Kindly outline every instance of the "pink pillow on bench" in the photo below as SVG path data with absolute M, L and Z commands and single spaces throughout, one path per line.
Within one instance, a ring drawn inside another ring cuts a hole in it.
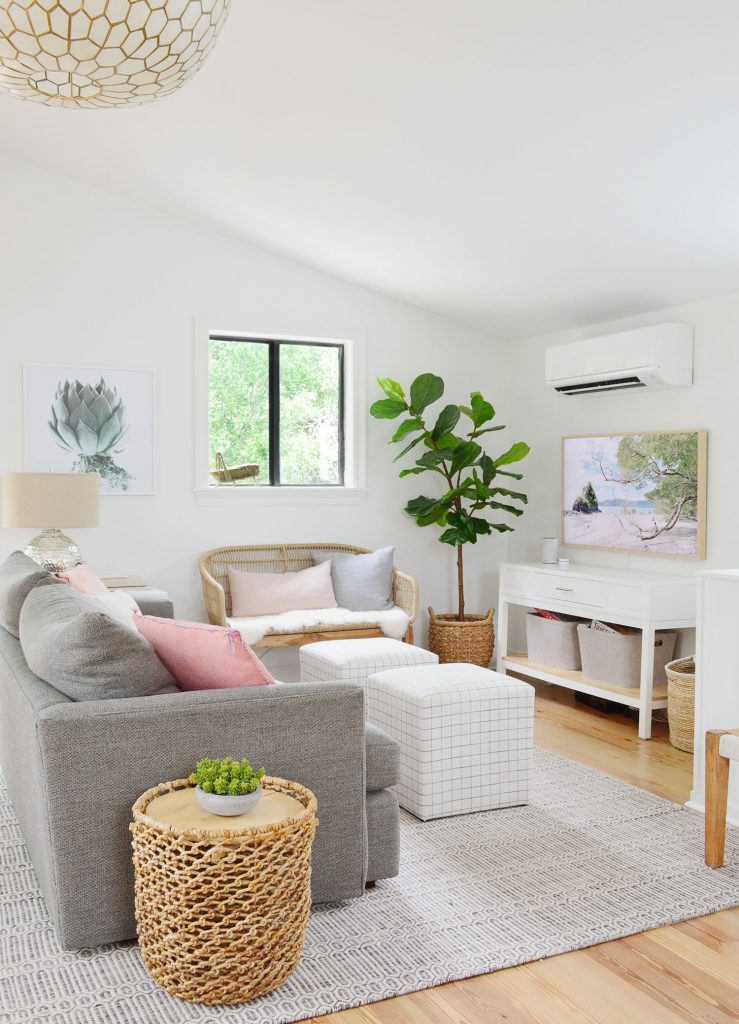
M 134 620 L 139 631 L 150 643 L 158 657 L 174 678 L 179 688 L 186 691 L 243 687 L 272 684 L 276 681 L 251 648 L 245 644 L 238 631 L 219 626 L 150 616 L 136 616 Z
M 331 561 L 325 562 L 296 572 L 274 573 L 260 573 L 238 570 L 229 565 L 228 572 L 231 595 L 231 614 L 233 618 L 249 617 L 312 609 L 336 608 L 337 604 L 331 578 Z

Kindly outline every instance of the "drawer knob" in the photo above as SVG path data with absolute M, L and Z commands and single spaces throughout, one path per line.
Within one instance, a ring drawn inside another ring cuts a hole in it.
M 574 592 L 574 588 L 565 587 L 559 586 L 554 587 L 557 591 L 568 592 Z

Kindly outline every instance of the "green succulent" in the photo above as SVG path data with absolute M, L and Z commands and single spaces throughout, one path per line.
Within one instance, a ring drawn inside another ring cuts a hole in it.
M 238 761 L 231 758 L 218 759 L 204 758 L 197 763 L 194 773 L 190 775 L 189 780 L 200 787 L 203 792 L 237 796 L 249 794 L 257 790 L 265 774 L 264 767 L 254 771 L 248 759 Z
M 126 408 L 115 388 L 110 388 L 102 377 L 95 387 L 76 380 L 71 382 L 67 380 L 57 388 L 52 405 L 49 426 L 60 447 L 77 455 L 111 454 L 127 430 Z
M 112 456 L 120 451 L 117 447 L 128 429 L 126 408 L 116 389 L 109 386 L 102 377 L 97 385 L 83 384 L 77 379 L 59 384 L 52 403 L 48 425 L 58 446 L 76 456 L 73 470 L 83 472 L 97 472 L 113 489 L 126 490 L 132 478 L 128 472 L 116 464 Z

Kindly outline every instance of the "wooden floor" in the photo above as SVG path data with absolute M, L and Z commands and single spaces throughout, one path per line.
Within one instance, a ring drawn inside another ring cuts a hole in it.
M 574 952 L 315 1019 L 314 1024 L 545 1024 L 736 1024 L 739 1019 L 739 908 Z M 572 692 L 538 683 L 535 734 L 537 744 L 671 800 L 685 802 L 691 787 L 691 757 L 670 746 L 665 725 L 657 723 L 652 741 L 638 740 L 635 720 L 619 715 L 607 716 L 576 704 Z

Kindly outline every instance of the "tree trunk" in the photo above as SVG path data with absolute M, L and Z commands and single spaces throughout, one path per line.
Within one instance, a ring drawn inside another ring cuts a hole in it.
M 464 592 L 463 561 L 463 550 L 462 545 L 457 545 L 457 571 L 458 593 L 458 616 L 460 621 L 464 621 L 464 613 L 465 609 Z

